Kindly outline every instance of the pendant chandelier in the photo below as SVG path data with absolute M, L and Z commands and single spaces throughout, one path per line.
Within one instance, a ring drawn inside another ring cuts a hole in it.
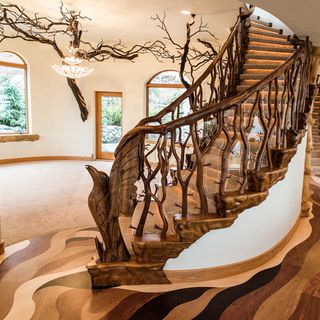
M 74 79 L 78 79 L 87 76 L 92 73 L 93 69 L 91 68 L 80 66 L 84 59 L 77 57 L 77 53 L 79 50 L 79 48 L 75 48 L 71 43 L 67 48 L 69 55 L 62 59 L 62 64 L 60 65 L 56 64 L 51 66 L 57 73 L 68 78 Z

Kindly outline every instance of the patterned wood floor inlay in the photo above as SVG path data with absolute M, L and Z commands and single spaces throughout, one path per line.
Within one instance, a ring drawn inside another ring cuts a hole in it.
M 20 243 L 8 248 L 5 255 L 0 256 L 0 319 L 25 320 L 76 320 L 80 319 L 91 320 L 101 319 L 110 320 L 155 320 L 159 319 L 174 320 L 204 319 L 237 320 L 320 320 L 320 180 L 314 179 L 311 185 L 314 218 L 310 220 L 312 227 L 312 234 L 308 239 L 289 250 L 281 262 L 261 268 L 239 281 L 239 277 L 233 282 L 229 279 L 217 282 L 210 281 L 193 283 L 174 283 L 169 285 L 145 286 L 124 286 L 95 290 L 91 289 L 90 278 L 85 266 L 95 254 L 94 241 L 97 231 L 91 228 L 79 230 L 66 230 Z

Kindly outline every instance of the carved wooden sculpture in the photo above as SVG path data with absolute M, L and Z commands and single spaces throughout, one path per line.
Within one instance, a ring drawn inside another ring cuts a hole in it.
M 119 264 L 90 264 L 89 269 L 94 286 L 112 285 L 118 283 L 118 270 L 128 268 L 128 280 L 123 278 L 122 283 L 158 282 L 159 271 L 167 259 L 176 257 L 179 253 L 208 231 L 232 225 L 238 215 L 246 209 L 260 204 L 268 195 L 269 188 L 284 177 L 291 159 L 305 131 L 303 119 L 308 111 L 305 103 L 308 98 L 308 80 L 310 65 L 311 45 L 309 41 L 301 41 L 295 53 L 280 66 L 263 79 L 237 95 L 232 96 L 234 86 L 241 63 L 242 40 L 246 27 L 246 20 L 250 14 L 242 14 L 238 19 L 227 41 L 212 63 L 194 84 L 174 102 L 155 116 L 144 119 L 133 129 L 123 137 L 115 153 L 115 159 L 108 182 L 108 194 L 103 196 L 108 205 L 101 205 L 104 211 L 103 216 L 109 218 L 112 214 L 114 226 L 118 226 L 120 217 L 131 217 L 131 229 L 135 231 L 129 237 L 134 254 Z M 138 275 L 146 267 L 155 271 L 155 276 L 147 279 L 135 279 L 130 271 L 134 269 Z M 179 118 L 179 105 L 186 100 L 191 104 L 191 114 Z M 205 123 L 212 125 L 210 140 L 202 144 Z M 253 126 L 258 122 L 261 127 L 261 132 L 254 132 Z M 147 136 L 151 134 L 155 138 L 152 142 Z M 255 138 L 249 138 L 254 133 Z
M 93 188 L 89 196 L 89 208 L 103 238 L 103 243 L 96 239 L 97 250 L 101 261 L 104 262 L 111 262 L 128 260 L 130 256 L 127 250 L 122 237 L 118 221 L 112 214 L 110 210 L 111 203 L 110 202 L 109 178 L 106 173 L 97 170 L 93 167 L 88 165 L 86 167 L 92 178 L 94 183 Z

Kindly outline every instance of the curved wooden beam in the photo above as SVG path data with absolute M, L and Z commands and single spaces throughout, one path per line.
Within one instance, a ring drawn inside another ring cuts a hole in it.
M 67 82 L 69 86 L 72 91 L 75 98 L 78 104 L 80 110 L 81 116 L 82 121 L 86 121 L 88 117 L 88 109 L 87 109 L 85 100 L 79 88 L 76 83 L 75 79 L 67 78 Z

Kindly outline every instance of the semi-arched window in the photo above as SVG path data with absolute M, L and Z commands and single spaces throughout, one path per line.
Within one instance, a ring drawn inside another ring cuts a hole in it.
M 146 100 L 147 116 L 152 116 L 156 114 L 160 111 L 167 106 L 177 98 L 186 90 L 180 80 L 178 71 L 169 70 L 167 71 L 163 71 L 153 76 L 148 82 L 146 86 L 146 93 L 147 95 Z M 184 116 L 188 114 L 190 109 L 189 105 L 186 100 L 179 108 L 180 112 L 179 117 Z
M 0 134 L 21 133 L 28 133 L 28 117 L 27 94 L 27 66 L 24 60 L 16 54 L 12 52 L 0 52 Z

